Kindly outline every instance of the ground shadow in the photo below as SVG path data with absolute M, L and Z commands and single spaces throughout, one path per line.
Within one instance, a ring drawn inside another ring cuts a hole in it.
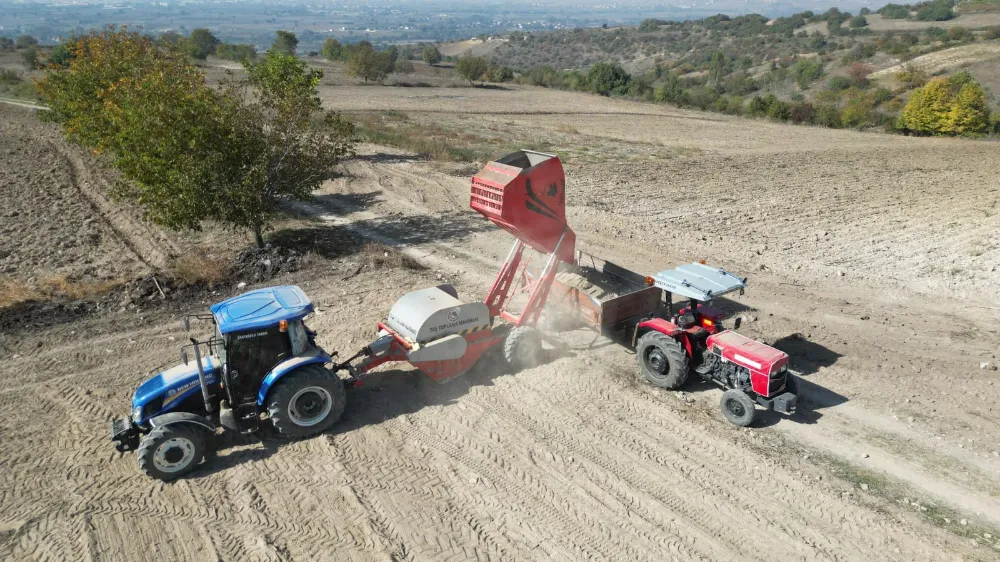
M 818 372 L 820 368 L 831 366 L 840 358 L 840 354 L 806 338 L 801 333 L 793 333 L 774 342 L 772 346 L 788 354 L 790 358 L 789 369 L 795 373 L 799 399 L 796 413 L 790 417 L 791 421 L 808 424 L 817 423 L 822 416 L 821 410 L 848 402 L 848 398 L 836 392 L 810 381 L 805 378 Z M 759 427 L 765 427 L 777 423 L 785 417 L 773 411 L 761 412 L 755 425 Z
M 428 157 L 420 155 L 394 154 L 380 152 L 367 155 L 360 155 L 353 158 L 355 160 L 373 163 L 384 164 L 411 163 L 429 161 Z M 374 195 L 380 195 L 382 192 L 373 192 Z
M 395 246 L 406 246 L 430 243 L 463 240 L 477 233 L 489 231 L 495 228 L 492 223 L 480 220 L 466 212 L 445 212 L 433 216 L 421 215 L 410 216 L 394 215 L 355 221 L 346 226 L 332 225 L 318 219 L 308 226 L 282 229 L 274 232 L 269 236 L 269 241 L 276 246 L 286 247 L 301 252 L 311 252 L 328 259 L 334 259 L 354 255 L 367 245 L 378 240 L 364 234 L 368 232 L 376 233 Z M 348 214 L 349 205 L 365 205 L 364 199 L 372 194 L 354 196 L 332 195 L 322 196 L 318 199 Z
M 395 418 L 418 412 L 426 407 L 449 406 L 476 387 L 491 386 L 496 378 L 513 373 L 500 356 L 500 349 L 494 349 L 484 355 L 474 367 L 465 374 L 437 383 L 416 369 L 393 369 L 364 376 L 362 383 L 348 388 L 346 409 L 341 420 L 325 433 L 312 439 L 354 431 L 369 425 L 376 425 Z M 279 436 L 268 421 L 264 420 L 258 433 L 245 435 L 228 431 L 215 437 L 214 448 L 204 465 L 187 478 L 200 479 L 242 464 L 266 459 L 294 441 Z M 540 366 L 574 354 L 557 346 L 556 349 L 546 349 L 539 361 Z
M 833 351 L 820 344 L 808 340 L 801 333 L 793 333 L 774 342 L 772 346 L 788 354 L 790 358 L 789 368 L 804 376 L 815 374 L 820 368 L 832 366 L 842 355 Z

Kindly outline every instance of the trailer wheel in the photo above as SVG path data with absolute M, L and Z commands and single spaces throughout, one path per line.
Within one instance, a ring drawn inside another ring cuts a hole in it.
M 281 435 L 292 438 L 301 438 L 321 433 L 337 422 L 343 414 L 346 403 L 346 393 L 343 381 L 336 374 L 317 364 L 309 364 L 285 375 L 268 395 L 268 412 L 274 427 Z
M 139 467 L 146 475 L 164 481 L 170 481 L 186 474 L 195 469 L 205 456 L 205 431 L 191 423 L 177 423 L 156 428 L 142 438 L 137 454 Z
M 753 401 L 743 390 L 731 389 L 724 392 L 721 399 L 721 406 L 722 412 L 728 421 L 733 424 L 740 427 L 747 427 L 751 425 L 755 418 L 756 409 Z
M 647 381 L 658 387 L 668 389 L 676 389 L 683 385 L 687 379 L 689 372 L 689 359 L 679 341 L 660 332 L 650 331 L 639 338 L 636 349 L 636 354 L 639 365 Z
M 530 326 L 514 327 L 508 334 L 504 343 L 504 357 L 509 366 L 516 371 L 533 368 L 539 364 L 543 351 L 540 332 Z

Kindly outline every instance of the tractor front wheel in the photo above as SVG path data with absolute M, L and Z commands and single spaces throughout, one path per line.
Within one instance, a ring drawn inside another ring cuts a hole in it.
M 672 390 L 680 387 L 686 382 L 689 372 L 689 359 L 680 341 L 657 331 L 650 331 L 639 338 L 636 348 L 636 354 L 639 365 L 647 381 L 658 387 Z
M 329 428 L 339 420 L 344 411 L 346 403 L 346 391 L 342 380 L 334 373 L 319 365 L 313 364 L 302 367 L 284 375 L 268 395 L 268 412 L 275 429 L 284 436 L 294 438 L 301 438 L 321 433 Z
M 526 326 L 512 328 L 504 341 L 504 357 L 509 366 L 515 371 L 533 368 L 540 363 L 543 352 L 541 334 L 537 329 Z
M 205 456 L 205 431 L 193 424 L 183 423 L 158 427 L 143 437 L 137 452 L 139 468 L 148 476 L 164 481 L 169 481 L 184 475 L 195 469 Z
M 756 410 L 754 402 L 743 390 L 731 389 L 724 392 L 721 399 L 721 406 L 722 412 L 728 421 L 737 426 L 742 427 L 748 427 L 754 422 Z

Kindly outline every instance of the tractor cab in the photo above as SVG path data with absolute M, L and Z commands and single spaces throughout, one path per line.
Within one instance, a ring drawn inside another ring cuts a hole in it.
M 315 334 L 304 324 L 304 318 L 313 311 L 313 304 L 298 286 L 280 286 L 255 290 L 213 305 L 210 309 L 216 328 L 213 348 L 216 352 L 223 371 L 224 398 L 234 413 L 234 419 L 229 419 L 227 413 L 223 417 L 223 424 L 241 431 L 254 431 L 257 427 L 258 397 L 267 390 L 262 388 L 264 381 L 276 366 L 293 357 L 314 356 L 323 352 L 315 346 Z

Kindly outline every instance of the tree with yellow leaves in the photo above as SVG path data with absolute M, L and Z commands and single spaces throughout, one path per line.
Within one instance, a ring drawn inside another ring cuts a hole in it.
M 912 93 L 903 111 L 898 124 L 900 128 L 919 134 L 934 135 L 959 135 L 972 136 L 988 133 L 990 125 L 990 116 L 985 89 L 966 72 L 960 72 L 948 78 L 936 78 Z

